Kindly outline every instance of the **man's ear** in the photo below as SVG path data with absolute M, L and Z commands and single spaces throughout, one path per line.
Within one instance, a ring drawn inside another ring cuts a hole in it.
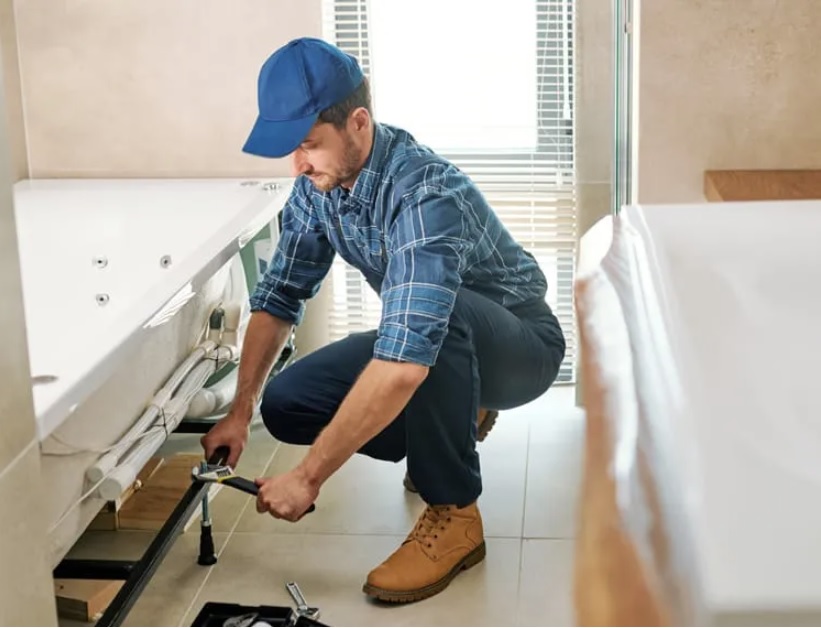
M 351 130 L 360 131 L 369 127 L 371 122 L 371 116 L 366 107 L 360 107 L 351 112 L 349 123 L 351 126 Z

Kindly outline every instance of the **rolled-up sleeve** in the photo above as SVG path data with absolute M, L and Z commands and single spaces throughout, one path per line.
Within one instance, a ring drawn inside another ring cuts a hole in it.
M 304 315 L 305 301 L 315 296 L 331 266 L 335 253 L 323 230 L 320 222 L 313 211 L 308 194 L 298 181 L 294 186 L 282 213 L 282 228 L 276 248 L 268 268 L 258 283 L 250 298 L 251 311 L 265 311 L 276 317 L 296 325 L 300 324 Z
M 414 363 L 429 367 L 435 364 L 448 329 L 448 325 L 472 244 L 468 236 L 468 216 L 462 206 L 459 186 L 448 186 L 448 180 L 435 170 L 428 168 L 419 182 L 403 194 L 399 212 L 389 234 L 392 249 L 381 291 L 382 314 L 374 349 L 374 357 L 382 360 Z

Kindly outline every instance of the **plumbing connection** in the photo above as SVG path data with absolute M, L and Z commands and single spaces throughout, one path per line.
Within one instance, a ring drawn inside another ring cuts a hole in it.
M 193 399 L 202 391 L 209 378 L 223 366 L 236 361 L 240 355 L 235 344 L 224 344 L 224 340 L 234 340 L 237 334 L 222 336 L 226 311 L 218 307 L 209 318 L 209 334 L 175 370 L 164 385 L 155 395 L 145 410 L 119 442 L 87 469 L 86 479 L 97 487 L 97 494 L 105 500 L 116 500 L 135 480 L 138 474 L 150 458 L 186 416 Z M 231 309 L 232 319 L 238 320 L 239 314 Z
M 236 368 L 210 387 L 204 387 L 209 380 L 222 366 L 238 361 L 243 331 L 249 315 L 240 304 L 246 300 L 246 282 L 242 263 L 236 260 L 230 265 L 225 305 L 218 306 L 210 314 L 205 338 L 178 367 L 124 436 L 91 466 L 86 471 L 86 479 L 97 488 L 97 494 L 107 500 L 117 499 L 135 480 L 139 472 L 154 453 L 185 417 L 194 418 L 212 416 L 230 406 L 236 391 Z

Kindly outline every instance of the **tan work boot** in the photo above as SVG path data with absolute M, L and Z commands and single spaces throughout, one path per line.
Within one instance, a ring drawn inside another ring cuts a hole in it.
M 480 409 L 478 419 L 478 426 L 477 441 L 480 442 L 484 441 L 487 435 L 494 426 L 499 413 L 497 411 Z M 418 492 L 415 486 L 411 480 L 407 471 L 406 472 L 403 483 L 406 490 L 416 493 Z
M 365 594 L 387 602 L 412 602 L 432 596 L 442 591 L 460 572 L 477 564 L 484 559 L 486 551 L 481 516 L 475 503 L 459 510 L 453 506 L 428 506 L 418 520 L 416 525 L 403 543 L 387 560 L 370 572 L 362 589 Z

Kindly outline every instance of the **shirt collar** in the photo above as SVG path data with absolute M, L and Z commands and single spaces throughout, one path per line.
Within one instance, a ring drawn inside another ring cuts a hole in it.
M 369 207 L 373 204 L 381 175 L 388 158 L 388 150 L 394 134 L 383 125 L 376 123 L 371 151 L 367 160 L 357 177 L 348 198 L 359 206 Z

